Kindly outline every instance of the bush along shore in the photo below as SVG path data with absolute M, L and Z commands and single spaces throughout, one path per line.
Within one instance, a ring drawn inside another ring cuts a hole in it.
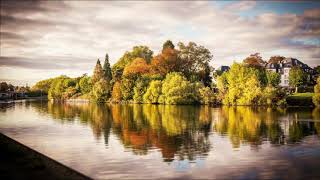
M 218 71 L 213 72 L 213 68 L 209 65 L 213 57 L 210 51 L 205 47 L 192 42 L 186 44 L 179 42 L 176 48 L 170 39 L 163 44 L 162 49 L 158 55 L 154 55 L 152 51 L 146 46 L 136 46 L 130 51 L 125 52 L 121 58 L 111 67 L 109 61 L 109 56 L 106 54 L 103 66 L 98 58 L 92 77 L 85 74 L 79 77 L 71 78 L 64 75 L 57 77 L 40 81 L 31 88 L 35 92 L 40 91 L 46 93 L 49 99 L 60 101 L 92 101 L 104 103 L 131 103 L 166 104 L 195 104 L 224 105 L 266 105 L 270 106 L 305 105 L 320 105 L 319 78 L 314 88 L 314 94 L 302 95 L 292 95 L 289 88 L 283 88 L 279 86 L 281 74 L 266 70 L 262 58 L 257 54 L 252 55 L 244 59 L 242 63 L 233 63 L 229 70 L 224 72 Z M 305 85 L 306 76 L 302 70 L 298 67 L 293 67 L 290 71 L 289 83 L 292 89 L 296 89 L 296 94 L 299 87 Z M 268 61 L 273 61 L 280 56 L 274 56 Z M 299 103 L 305 99 L 307 99 L 307 103 Z

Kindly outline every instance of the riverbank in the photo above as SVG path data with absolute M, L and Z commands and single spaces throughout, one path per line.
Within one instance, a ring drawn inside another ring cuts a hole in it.
M 272 106 L 291 107 L 313 107 L 315 106 L 312 101 L 312 96 L 313 98 L 314 93 L 296 93 L 288 96 L 287 97 L 285 100 L 286 103 L 282 105 L 277 105 L 273 104 Z M 71 98 L 73 99 L 68 99 L 64 100 L 64 102 L 71 103 L 93 103 L 91 102 L 97 103 L 116 104 L 149 104 L 147 103 L 137 103 L 132 100 L 127 101 L 121 100 L 123 101 L 115 101 L 109 100 L 105 102 L 99 102 L 93 101 L 87 98 Z M 235 106 L 269 106 L 265 104 L 261 104 L 263 105 L 232 105 Z M 220 103 L 215 103 L 217 104 L 211 104 L 209 105 L 216 106 L 224 106 L 224 105 Z M 186 104 L 187 105 L 204 105 L 202 104 L 196 103 L 198 104 Z M 51 101 L 57 101 L 52 99 L 51 99 Z M 180 104 L 180 105 L 184 105 L 184 104 Z
M 12 139 L 1 133 L 0 134 L 0 179 L 44 179 L 51 180 L 64 179 L 85 180 L 92 179 L 60 163 L 32 149 Z
M 312 98 L 314 94 L 315 93 L 294 93 L 296 94 L 289 95 L 286 99 L 287 105 L 290 106 L 307 107 L 315 106 L 314 105 L 312 99 Z

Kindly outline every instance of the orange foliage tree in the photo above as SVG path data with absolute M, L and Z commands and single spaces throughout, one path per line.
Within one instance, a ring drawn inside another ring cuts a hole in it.
M 243 60 L 244 64 L 245 64 L 252 67 L 264 67 L 265 63 L 259 53 L 254 53 L 256 54 L 252 54 L 248 57 Z
M 170 72 L 177 72 L 181 71 L 181 70 L 180 66 L 182 65 L 181 60 L 178 56 L 178 51 L 174 49 L 168 48 L 167 48 L 163 50 L 162 53 L 154 57 L 151 62 L 152 73 L 157 74 L 165 75 Z
M 117 102 L 121 101 L 122 96 L 121 91 L 121 85 L 119 81 L 116 81 L 113 87 L 112 94 L 112 101 Z
M 135 58 L 129 65 L 125 67 L 123 75 L 126 76 L 140 75 L 149 73 L 150 71 L 150 65 L 148 64 L 147 63 L 145 59 L 141 58 Z

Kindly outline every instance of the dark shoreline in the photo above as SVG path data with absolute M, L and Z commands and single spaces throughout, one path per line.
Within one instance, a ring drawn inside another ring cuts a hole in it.
M 70 168 L 42 154 L 20 143 L 1 133 L 0 134 L 0 179 L 63 179 L 70 179 L 85 180 L 92 179 L 85 175 Z

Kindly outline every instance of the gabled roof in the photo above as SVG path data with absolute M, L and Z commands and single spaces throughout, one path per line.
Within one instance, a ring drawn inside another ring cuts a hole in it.
M 268 63 L 266 66 L 267 69 L 271 69 L 286 68 L 286 67 L 290 68 L 296 66 L 298 66 L 304 69 L 311 69 L 308 65 L 303 63 L 304 62 L 299 61 L 298 59 L 289 57 L 290 58 L 286 58 L 281 61 L 277 63 Z

